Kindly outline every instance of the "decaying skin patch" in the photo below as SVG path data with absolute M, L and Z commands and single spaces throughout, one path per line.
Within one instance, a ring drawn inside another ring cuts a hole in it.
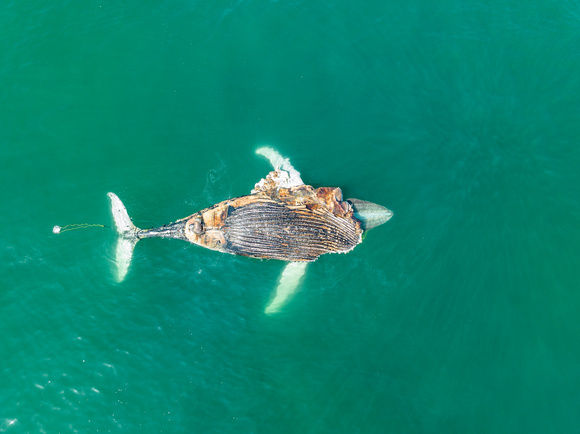
M 244 196 L 224 201 L 186 218 L 185 235 L 190 242 L 214 250 L 252 257 L 277 259 L 291 261 L 313 261 L 322 253 L 343 253 L 352 250 L 361 240 L 362 231 L 358 220 L 354 217 L 352 208 L 348 202 L 342 200 L 341 188 L 323 187 L 316 189 L 306 185 L 284 187 L 288 175 L 284 171 L 273 171 L 256 185 L 251 195 Z

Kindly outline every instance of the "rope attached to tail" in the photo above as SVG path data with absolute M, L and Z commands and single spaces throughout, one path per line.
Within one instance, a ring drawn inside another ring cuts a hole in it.
M 61 227 L 57 225 L 54 226 L 52 231 L 54 234 L 58 234 L 67 231 L 78 229 L 83 229 L 93 227 L 100 227 L 105 228 L 106 226 L 105 225 L 97 224 L 81 223 L 83 224 L 72 224 Z

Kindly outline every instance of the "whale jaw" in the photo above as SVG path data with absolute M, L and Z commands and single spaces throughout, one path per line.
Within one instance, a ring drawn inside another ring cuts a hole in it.
M 352 198 L 347 200 L 351 205 L 353 207 L 354 215 L 357 219 L 361 221 L 361 228 L 365 231 L 386 223 L 393 215 L 392 211 L 380 205 L 359 199 Z

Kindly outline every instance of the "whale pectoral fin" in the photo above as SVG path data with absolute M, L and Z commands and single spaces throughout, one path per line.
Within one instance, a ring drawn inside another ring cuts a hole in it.
M 265 314 L 272 314 L 278 312 L 283 305 L 296 291 L 305 272 L 308 262 L 290 262 L 284 269 L 280 277 L 274 298 L 265 309 Z
M 282 170 L 288 173 L 288 179 L 284 179 L 282 186 L 286 188 L 305 184 L 300 177 L 300 173 L 292 166 L 289 159 L 282 156 L 279 152 L 272 148 L 268 147 L 261 147 L 256 150 L 256 154 L 261 155 L 268 159 L 275 170 Z

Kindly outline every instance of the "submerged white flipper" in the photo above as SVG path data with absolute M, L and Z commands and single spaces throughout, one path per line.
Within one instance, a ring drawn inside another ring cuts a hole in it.
M 137 235 L 139 230 L 132 222 L 125 207 L 119 198 L 113 193 L 108 193 L 111 203 L 111 210 L 118 236 L 115 252 L 115 261 L 117 268 L 115 277 L 118 282 L 123 281 L 127 273 L 132 258 L 134 247 L 139 239 Z
M 265 309 L 265 314 L 272 314 L 278 312 L 282 306 L 296 291 L 305 272 L 308 262 L 290 262 L 284 269 L 281 275 L 276 291 L 275 297 Z
M 263 156 L 268 159 L 273 167 L 275 171 L 282 170 L 288 172 L 289 179 L 285 181 L 283 186 L 287 188 L 304 184 L 300 176 L 300 174 L 291 164 L 289 159 L 281 156 L 275 149 L 268 147 L 262 147 L 258 149 L 257 148 L 256 153 Z

